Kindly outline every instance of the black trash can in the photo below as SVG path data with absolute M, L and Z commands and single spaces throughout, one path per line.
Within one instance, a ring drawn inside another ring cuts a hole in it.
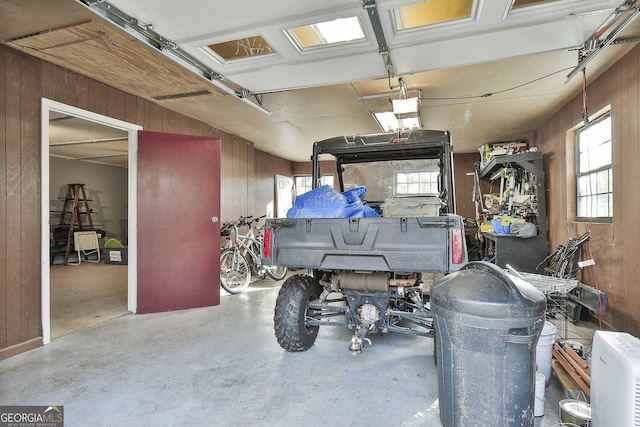
M 482 262 L 470 262 L 459 271 L 445 277 L 432 285 L 431 294 L 431 309 L 434 315 L 436 345 L 438 369 L 438 383 L 440 418 L 445 427 L 534 426 L 535 374 L 536 370 L 535 357 L 536 345 L 543 326 L 546 307 L 546 299 L 543 294 L 527 282 L 509 275 L 493 264 Z

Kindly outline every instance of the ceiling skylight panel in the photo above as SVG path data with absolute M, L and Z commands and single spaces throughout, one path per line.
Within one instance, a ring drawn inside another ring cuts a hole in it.
M 474 0 L 430 0 L 404 6 L 394 10 L 397 30 L 403 30 L 467 18 L 471 17 Z
M 555 0 L 514 0 L 512 7 L 512 9 L 514 9 L 542 3 L 549 3 Z
M 210 45 L 208 47 L 225 61 L 271 54 L 275 53 L 275 50 L 260 36 L 253 36 Z
M 301 51 L 302 50 L 315 47 L 360 41 L 365 39 L 364 31 L 358 17 L 349 17 L 307 25 L 290 29 L 286 31 L 289 36 Z

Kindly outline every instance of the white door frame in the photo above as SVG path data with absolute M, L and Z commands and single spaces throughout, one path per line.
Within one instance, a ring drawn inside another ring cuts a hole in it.
M 49 159 L 49 113 L 52 111 L 80 118 L 106 126 L 123 130 L 128 132 L 128 311 L 135 313 L 137 308 L 137 164 L 138 131 L 143 129 L 141 126 L 94 113 L 42 97 L 41 114 L 41 243 L 41 296 L 42 318 L 43 344 L 48 344 L 51 338 L 50 299 L 50 241 L 49 232 L 50 228 L 49 199 L 50 168 Z

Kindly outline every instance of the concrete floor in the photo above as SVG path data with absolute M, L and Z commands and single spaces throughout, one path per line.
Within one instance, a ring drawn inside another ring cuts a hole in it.
M 62 336 L 88 328 L 111 320 L 129 313 L 127 303 L 128 293 L 128 266 L 111 264 L 84 262 L 78 265 L 56 265 L 50 267 L 50 289 L 51 339 L 56 339 Z
M 221 306 L 147 315 L 129 315 L 59 338 L 48 345 L 0 362 L 0 405 L 64 405 L 66 426 L 436 426 L 441 426 L 438 409 L 437 374 L 433 359 L 432 339 L 392 334 L 371 337 L 374 345 L 367 346 L 361 355 L 353 356 L 347 349 L 351 331 L 344 328 L 321 328 L 315 345 L 305 353 L 284 352 L 276 342 L 273 330 L 273 309 L 280 283 L 267 280 L 252 284 L 248 291 L 239 295 L 223 295 Z M 558 423 L 558 399 L 563 393 L 555 378 L 547 391 L 546 415 L 535 419 L 535 427 L 553 426 Z

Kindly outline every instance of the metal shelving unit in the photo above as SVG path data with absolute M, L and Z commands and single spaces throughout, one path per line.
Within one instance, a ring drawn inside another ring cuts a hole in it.
M 478 173 L 480 179 L 492 181 L 501 181 L 500 197 L 502 202 L 500 215 L 523 217 L 537 225 L 538 235 L 527 239 L 522 239 L 509 235 L 486 232 L 482 233 L 485 243 L 485 253 L 491 252 L 495 257 L 495 263 L 504 268 L 508 264 L 515 265 L 519 270 L 534 273 L 536 265 L 545 258 L 548 252 L 548 222 L 546 210 L 545 183 L 545 175 L 542 153 L 536 151 L 499 155 L 494 155 Z M 504 183 L 506 174 L 519 176 L 518 184 L 522 192 L 526 189 L 526 194 L 510 194 L 508 203 L 503 200 Z M 524 203 L 519 201 L 519 195 L 528 201 Z

